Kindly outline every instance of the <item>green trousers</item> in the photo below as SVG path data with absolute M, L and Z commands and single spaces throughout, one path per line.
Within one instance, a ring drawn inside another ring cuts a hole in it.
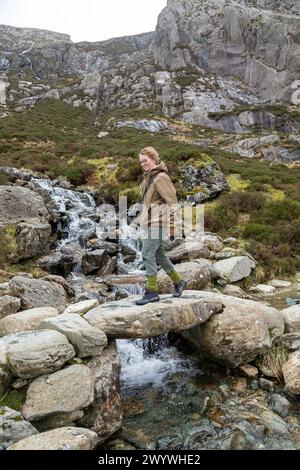
M 146 268 L 147 288 L 151 290 L 158 290 L 157 279 L 157 264 L 159 264 L 164 270 L 172 280 L 174 282 L 178 282 L 183 278 L 175 271 L 175 267 L 168 257 L 165 251 L 164 242 L 164 238 L 161 230 L 153 231 L 148 230 L 147 238 L 142 238 L 142 258 Z

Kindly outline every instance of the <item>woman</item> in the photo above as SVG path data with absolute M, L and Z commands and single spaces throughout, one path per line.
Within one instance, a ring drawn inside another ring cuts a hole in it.
M 164 244 L 164 240 L 168 236 L 174 239 L 176 216 L 176 210 L 178 206 L 175 188 L 170 179 L 166 165 L 160 161 L 158 152 L 153 147 L 147 147 L 142 150 L 139 155 L 140 164 L 144 172 L 144 180 L 140 188 L 141 197 L 139 202 L 143 204 L 142 212 L 140 216 L 140 226 L 142 233 L 142 256 L 146 269 L 146 277 L 147 281 L 145 291 L 143 297 L 136 302 L 137 305 L 144 305 L 151 302 L 160 301 L 157 277 L 157 262 L 162 267 L 174 283 L 175 288 L 174 297 L 180 297 L 184 288 L 186 287 L 186 283 L 176 271 L 172 263 L 165 253 Z

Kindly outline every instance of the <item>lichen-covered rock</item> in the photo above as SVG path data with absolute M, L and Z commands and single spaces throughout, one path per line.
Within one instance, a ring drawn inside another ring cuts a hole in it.
M 66 362 L 75 356 L 74 349 L 65 336 L 58 332 L 50 330 L 45 330 L 41 331 L 30 331 L 6 336 L 0 339 L 0 364 L 8 365 L 13 374 L 21 378 L 31 378 L 59 370 Z
M 90 450 L 94 449 L 97 443 L 97 434 L 87 429 L 76 427 L 63 427 L 42 433 L 37 435 L 23 439 L 8 448 L 7 450 Z
M 0 406 L 0 450 L 4 450 L 15 443 L 30 436 L 37 434 L 38 432 L 32 424 L 24 420 L 20 412 L 16 411 L 5 406 Z

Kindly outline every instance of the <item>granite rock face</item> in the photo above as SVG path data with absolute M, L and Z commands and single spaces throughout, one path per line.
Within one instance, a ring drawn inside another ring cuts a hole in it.
M 299 77 L 300 63 L 299 53 L 294 52 L 300 50 L 299 39 L 297 33 L 300 21 L 300 9 L 299 2 L 290 0 L 286 2 L 271 1 L 199 0 L 169 0 L 167 6 L 159 16 L 155 35 L 154 54 L 157 64 L 166 69 L 176 70 L 181 68 L 196 67 L 218 74 L 224 77 L 233 75 L 239 77 L 265 100 L 289 99 L 292 92 L 290 84 Z

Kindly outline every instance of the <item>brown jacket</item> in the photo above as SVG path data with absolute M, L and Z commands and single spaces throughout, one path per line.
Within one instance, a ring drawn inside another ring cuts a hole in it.
M 148 185 L 150 178 L 155 175 L 154 179 L 148 188 L 143 200 L 143 206 L 140 218 L 140 225 L 142 229 L 146 229 L 148 226 L 155 227 L 166 227 L 170 236 L 174 235 L 175 225 L 177 220 L 178 200 L 177 202 L 176 190 L 168 174 L 168 170 L 164 162 L 162 162 L 155 166 L 151 171 L 144 174 L 144 179 L 140 187 L 140 194 L 143 195 L 145 189 Z

